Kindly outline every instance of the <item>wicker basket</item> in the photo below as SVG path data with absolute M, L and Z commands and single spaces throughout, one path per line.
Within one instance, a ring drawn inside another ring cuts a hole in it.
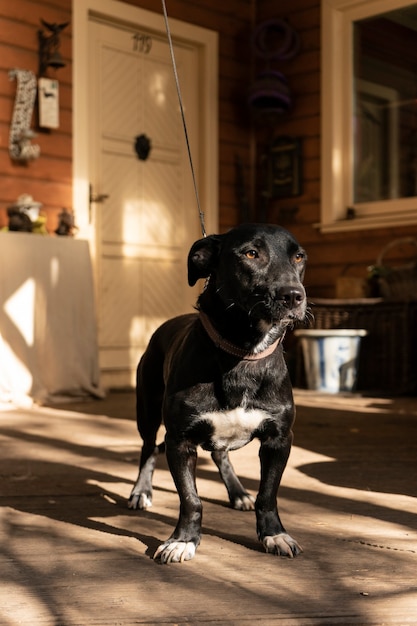
M 417 300 L 417 240 L 412 237 L 406 237 L 391 241 L 390 243 L 386 245 L 378 256 L 374 270 L 377 272 L 380 295 L 384 298 L 393 301 L 412 301 Z M 395 267 L 388 266 L 384 260 L 387 252 L 398 246 L 405 246 L 415 246 L 416 250 L 416 258 L 408 263 Z

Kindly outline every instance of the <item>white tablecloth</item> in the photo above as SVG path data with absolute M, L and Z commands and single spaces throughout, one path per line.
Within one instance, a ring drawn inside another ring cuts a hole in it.
M 99 374 L 94 290 L 88 242 L 67 237 L 56 237 L 16 232 L 1 232 L 0 237 L 0 402 L 11 402 L 21 405 L 34 401 L 40 403 L 59 401 L 70 397 L 103 396 L 99 381 Z

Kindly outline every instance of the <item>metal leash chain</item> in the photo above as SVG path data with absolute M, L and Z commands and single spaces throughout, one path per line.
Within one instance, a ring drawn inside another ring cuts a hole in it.
M 198 191 L 192 157 L 187 128 L 184 111 L 178 75 L 170 29 L 166 7 L 165 0 L 162 0 L 162 4 L 165 23 L 171 57 L 175 80 L 179 103 L 186 142 L 188 154 L 191 170 L 194 188 L 202 233 L 205 238 L 207 236 L 205 228 L 204 218 L 204 214 L 201 209 Z

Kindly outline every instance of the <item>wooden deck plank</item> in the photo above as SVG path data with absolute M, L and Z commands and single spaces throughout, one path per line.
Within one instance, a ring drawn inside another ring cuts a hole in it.
M 207 453 L 199 456 L 198 483 L 204 506 L 203 539 L 195 559 L 184 564 L 158 565 L 150 558 L 160 541 L 168 537 L 177 519 L 178 499 L 163 458 L 155 475 L 154 506 L 147 512 L 128 511 L 125 503 L 135 476 L 139 445 L 134 424 L 125 405 L 130 399 L 122 397 L 82 407 L 83 412 L 60 408 L 0 411 L 1 474 L 0 503 L 0 625 L 13 626 L 20 624 L 50 626 L 162 624 L 234 625 L 249 624 L 303 626 L 326 624 L 399 625 L 417 623 L 417 557 L 416 440 L 417 400 L 392 403 L 382 400 L 327 398 L 295 393 L 299 403 L 295 445 L 280 493 L 281 516 L 289 532 L 303 545 L 305 552 L 294 561 L 265 554 L 256 539 L 254 513 L 234 511 L 227 507 L 225 490 Z M 255 494 L 258 482 L 257 446 L 254 442 L 231 457 L 245 485 Z

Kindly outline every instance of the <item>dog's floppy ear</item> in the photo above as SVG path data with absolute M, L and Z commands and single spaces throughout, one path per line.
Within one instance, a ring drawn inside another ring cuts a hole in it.
M 198 279 L 207 277 L 211 274 L 217 263 L 220 249 L 220 235 L 210 235 L 195 242 L 191 248 L 188 257 L 188 282 L 190 286 L 194 286 Z

